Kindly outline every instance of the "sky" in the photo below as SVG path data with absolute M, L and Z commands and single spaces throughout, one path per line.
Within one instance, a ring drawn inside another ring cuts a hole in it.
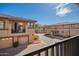
M 47 25 L 52 24 L 64 22 L 79 22 L 79 7 L 78 6 L 74 4 L 64 3 L 63 4 L 59 3 L 0 3 L 0 12 L 1 14 L 5 14 L 13 16 L 25 18 L 35 20 L 37 20 L 38 23 L 43 25 Z

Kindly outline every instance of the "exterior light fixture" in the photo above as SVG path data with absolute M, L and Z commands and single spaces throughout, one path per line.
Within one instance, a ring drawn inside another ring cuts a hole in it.
M 12 38 L 8 38 L 11 40 L 12 40 Z
M 4 40 L 6 39 L 2 39 L 0 40 Z
M 9 38 L 6 38 L 7 41 Z

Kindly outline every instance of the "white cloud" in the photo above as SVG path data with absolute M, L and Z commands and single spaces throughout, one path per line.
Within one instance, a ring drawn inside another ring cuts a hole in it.
M 69 4 L 67 2 L 66 4 L 64 3 L 62 4 L 58 4 L 60 5 L 56 6 L 56 15 L 60 16 L 64 16 L 72 11 L 70 8 L 69 8 L 65 6 Z

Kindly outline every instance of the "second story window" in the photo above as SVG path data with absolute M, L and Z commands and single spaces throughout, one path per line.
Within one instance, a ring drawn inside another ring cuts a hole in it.
M 25 32 L 25 28 L 23 23 L 14 23 L 12 27 L 12 33 L 21 33 Z
M 4 29 L 4 21 L 0 21 L 0 29 Z

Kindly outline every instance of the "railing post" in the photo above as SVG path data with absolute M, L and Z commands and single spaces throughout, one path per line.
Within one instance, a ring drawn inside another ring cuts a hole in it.
M 77 46 L 78 48 L 77 44 L 78 38 L 77 36 L 76 38 L 72 39 L 72 49 L 71 53 L 72 51 L 72 56 L 77 56 L 78 52 Z
M 59 56 L 59 45 L 56 45 L 56 56 Z
M 69 56 L 71 56 L 72 52 L 71 54 L 72 50 L 71 51 L 72 48 L 71 47 L 72 43 L 70 39 L 69 44 Z
M 38 56 L 40 56 L 40 53 L 38 53 Z
M 70 46 L 70 41 L 69 41 L 67 42 L 66 43 L 66 56 L 69 56 L 70 54 L 70 48 L 69 44 Z
M 40 53 L 42 52 L 39 51 L 34 54 L 37 54 L 38 56 L 42 55 Z
M 45 54 L 45 56 L 48 56 L 48 49 L 46 49 Z
M 62 54 L 63 52 L 62 56 L 65 56 L 65 52 L 63 51 L 65 51 L 64 47 L 64 43 L 62 43 Z
M 38 51 L 34 53 L 31 55 L 35 55 L 40 56 L 41 54 L 40 53 L 42 52 Z
M 54 56 L 54 47 L 52 47 L 51 50 L 51 56 Z
M 61 42 L 60 47 L 60 56 L 63 56 L 63 47 Z
M 79 35 L 77 38 L 77 56 L 79 56 Z
M 66 56 L 66 42 L 64 42 L 64 56 Z
M 69 47 L 70 49 L 70 56 L 73 56 L 75 50 L 74 49 L 74 42 L 72 38 L 70 41 Z
M 79 35 L 77 38 L 77 56 L 79 56 Z

